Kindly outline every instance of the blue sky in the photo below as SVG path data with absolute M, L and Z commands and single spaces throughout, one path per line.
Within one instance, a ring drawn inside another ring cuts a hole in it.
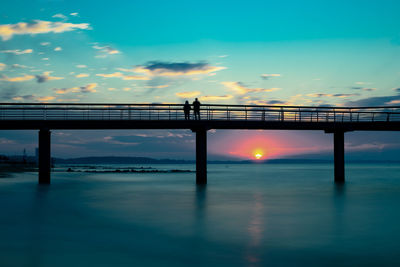
M 180 103 L 198 96 L 203 103 L 321 105 L 400 105 L 400 20 L 398 16 L 400 2 L 396 1 L 145 1 L 80 1 L 42 0 L 38 1 L 2 1 L 0 15 L 0 97 L 2 102 L 113 102 Z M 170 145 L 158 151 L 149 144 L 161 138 L 148 131 L 139 138 L 135 133 L 103 131 L 95 134 L 100 139 L 108 136 L 108 142 L 121 139 L 131 144 L 131 150 L 124 152 L 116 141 L 112 146 L 102 145 L 101 154 L 136 155 L 148 151 L 149 156 L 187 157 L 193 154 L 193 137 L 190 132 L 160 131 Z M 382 152 L 390 158 L 399 146 L 397 133 L 368 133 L 363 136 L 364 147 L 352 133 L 347 140 L 349 151 Z M 89 132 L 68 132 L 61 138 L 55 137 L 53 155 L 58 156 L 74 156 L 76 151 L 87 155 L 96 153 Z M 5 153 L 18 153 L 24 146 L 33 151 L 37 136 L 28 143 L 28 132 L 2 132 L 0 136 L 0 143 Z M 262 133 L 246 131 L 239 134 L 221 131 L 209 134 L 211 142 L 234 136 L 239 143 Z M 328 153 L 332 138 L 326 136 L 321 138 L 318 148 L 297 150 L 305 154 Z M 212 157 L 236 156 L 234 151 L 225 151 L 221 146 L 220 151 L 210 151 Z M 185 155 L 173 150 L 173 143 L 186 140 Z M 314 133 L 289 133 L 288 139 L 313 137 Z M 276 132 L 263 132 L 265 139 L 274 139 Z

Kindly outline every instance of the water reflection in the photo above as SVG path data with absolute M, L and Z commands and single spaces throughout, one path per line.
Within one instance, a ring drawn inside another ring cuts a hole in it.
M 251 217 L 247 228 L 250 238 L 247 248 L 246 252 L 245 259 L 247 266 L 262 266 L 261 259 L 261 241 L 263 237 L 263 234 L 265 230 L 265 223 L 263 219 L 263 215 L 264 209 L 261 193 L 258 192 L 254 194 L 254 203 Z
M 31 237 L 29 240 L 31 241 L 27 266 L 41 266 L 43 261 L 42 257 L 43 249 L 42 245 L 43 245 L 45 241 L 45 237 L 43 235 L 45 232 L 44 225 L 47 223 L 45 222 L 47 215 L 47 209 L 48 195 L 51 187 L 48 185 L 37 185 L 36 189 L 33 195 L 32 208 L 32 221 L 31 226 L 32 228 L 30 232 Z
M 337 238 L 341 237 L 345 230 L 345 223 L 346 217 L 345 219 L 346 199 L 346 184 L 344 183 L 335 183 L 333 189 L 333 211 L 334 217 L 333 224 L 334 222 L 333 228 L 334 234 Z

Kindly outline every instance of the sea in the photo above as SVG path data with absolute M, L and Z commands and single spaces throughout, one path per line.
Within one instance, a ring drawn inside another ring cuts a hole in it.
M 51 185 L 38 185 L 36 172 L 4 173 L 0 179 L 0 267 L 17 266 L 46 267 L 61 266 L 287 266 L 400 266 L 400 164 L 346 164 L 346 184 L 334 184 L 332 164 L 322 163 L 318 164 L 208 164 L 208 184 L 204 186 L 195 186 L 195 165 L 86 165 L 56 166 L 52 175 Z M 129 169 L 162 170 L 162 172 L 142 172 L 120 171 Z M 192 172 L 174 172 L 170 170 L 187 170 Z

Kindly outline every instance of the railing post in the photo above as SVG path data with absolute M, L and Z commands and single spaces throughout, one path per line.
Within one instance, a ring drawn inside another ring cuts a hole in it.
M 387 113 L 387 116 L 386 121 L 389 122 L 390 120 L 390 113 Z
M 301 109 L 299 107 L 299 122 L 301 122 Z
M 283 123 L 284 119 L 284 111 L 282 106 L 281 108 L 281 120 Z
M 334 121 L 335 123 L 336 121 L 336 113 L 335 109 L 333 109 Z

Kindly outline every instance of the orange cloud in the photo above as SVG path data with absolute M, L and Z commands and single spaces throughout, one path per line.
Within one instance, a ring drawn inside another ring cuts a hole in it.
M 11 39 L 15 35 L 21 35 L 32 34 L 30 35 L 49 33 L 59 33 L 81 29 L 90 29 L 90 25 L 87 23 L 83 23 L 77 24 L 61 22 L 54 22 L 38 20 L 35 20 L 29 23 L 21 22 L 14 24 L 6 24 L 0 25 L 0 36 L 4 42 L 5 41 Z
M 232 99 L 234 97 L 231 95 L 215 96 L 209 95 L 204 96 L 200 97 L 200 100 L 205 101 L 220 101 Z
M 96 88 L 98 84 L 96 83 L 92 83 L 85 86 L 79 87 L 66 88 L 58 89 L 56 88 L 52 90 L 54 90 L 56 94 L 60 94 L 77 93 L 92 93 L 96 92 L 95 88 Z
M 192 98 L 197 96 L 201 94 L 201 92 L 199 91 L 193 91 L 189 92 L 184 92 L 176 93 L 175 95 L 180 98 Z
M 145 76 L 127 75 L 123 74 L 120 72 L 113 72 L 115 73 L 105 74 L 96 74 L 96 76 L 97 76 L 105 78 L 120 78 L 123 80 L 150 80 L 150 78 Z
M 28 54 L 32 53 L 33 51 L 33 49 L 28 49 L 22 50 L 17 49 L 13 50 L 4 50 L 0 51 L 2 53 L 9 53 L 17 55 Z
M 15 82 L 22 82 L 31 80 L 35 78 L 35 76 L 31 75 L 26 75 L 18 77 L 9 77 L 5 75 L 3 75 L 1 79 L 0 77 L 0 81 Z
M 79 78 L 83 78 L 91 76 L 90 75 L 86 73 L 80 73 L 82 74 L 78 74 L 74 77 Z
M 245 86 L 240 82 L 231 82 L 227 81 L 225 82 L 221 82 L 221 84 L 240 95 L 248 93 L 261 92 L 270 92 L 278 90 L 280 90 L 280 88 L 248 88 Z

